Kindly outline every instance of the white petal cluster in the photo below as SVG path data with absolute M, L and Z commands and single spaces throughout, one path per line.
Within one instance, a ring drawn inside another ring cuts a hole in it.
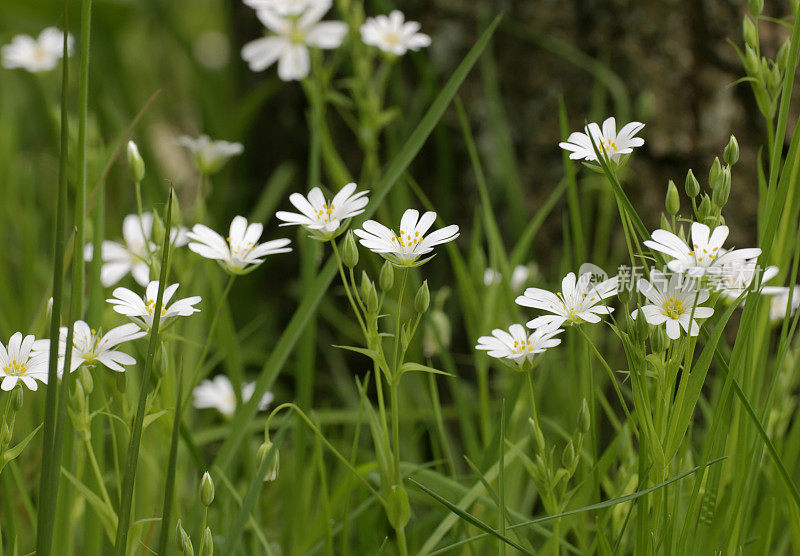
M 800 285 L 796 285 L 792 287 L 787 287 L 769 286 L 762 288 L 761 293 L 770 297 L 770 319 L 775 322 L 781 321 L 786 317 L 787 309 L 791 318 L 800 306 Z
M 679 338 L 682 330 L 693 336 L 699 335 L 699 325 L 695 319 L 704 319 L 712 316 L 714 312 L 713 308 L 701 306 L 709 297 L 709 292 L 704 289 L 697 289 L 695 280 L 687 279 L 680 274 L 674 274 L 668 278 L 661 272 L 657 270 L 651 272 L 650 281 L 641 278 L 636 285 L 638 289 L 651 303 L 633 311 L 631 316 L 635 319 L 639 311 L 642 311 L 648 323 L 655 326 L 666 325 L 666 333 L 669 338 L 675 340 Z
M 64 33 L 57 28 L 49 27 L 43 30 L 37 38 L 22 34 L 15 36 L 9 44 L 3 46 L 0 50 L 3 67 L 10 69 L 20 68 L 29 72 L 36 73 L 54 69 L 63 55 L 63 47 Z M 67 52 L 70 56 L 74 40 L 72 36 L 68 35 L 67 39 L 68 47 Z
M 644 145 L 644 139 L 635 136 L 646 125 L 639 122 L 630 122 L 617 132 L 615 117 L 610 117 L 603 122 L 602 128 L 596 123 L 590 123 L 585 127 L 584 132 L 574 132 L 570 134 L 566 141 L 558 143 L 561 148 L 570 152 L 569 158 L 575 160 L 585 160 L 591 162 L 597 162 L 596 147 L 599 152 L 604 153 L 614 162 L 620 162 L 623 157 L 632 153 L 634 148 Z
M 508 330 L 494 329 L 491 336 L 481 336 L 475 349 L 487 351 L 489 356 L 500 359 L 510 360 L 521 367 L 533 360 L 536 355 L 560 344 L 562 339 L 554 337 L 561 333 L 564 329 L 552 328 L 539 328 L 529 334 L 522 324 L 514 324 Z
M 687 243 L 677 235 L 662 229 L 657 230 L 652 233 L 652 239 L 644 241 L 645 245 L 672 258 L 668 263 L 668 268 L 674 272 L 685 273 L 692 277 L 701 277 L 707 275 L 723 275 L 726 266 L 741 266 L 747 261 L 758 257 L 761 253 L 760 248 L 751 248 L 731 250 L 724 250 L 722 246 L 729 233 L 728 226 L 718 226 L 712 231 L 704 224 L 694 222 L 691 226 L 691 245 Z
M 450 225 L 425 235 L 436 219 L 436 213 L 431 211 L 424 213 L 421 217 L 416 209 L 407 209 L 402 217 L 400 225 L 399 234 L 395 234 L 392 230 L 373 220 L 364 221 L 363 228 L 354 231 L 355 235 L 359 237 L 362 245 L 374 252 L 379 254 L 394 264 L 401 267 L 416 266 L 423 264 L 427 259 L 418 262 L 419 257 L 431 252 L 435 246 L 452 241 L 458 237 L 459 229 L 457 225 Z
M 217 261 L 227 271 L 233 274 L 240 275 L 250 272 L 259 266 L 267 255 L 290 252 L 289 239 L 281 239 L 258 243 L 263 231 L 263 225 L 259 223 L 248 224 L 247 219 L 241 216 L 236 216 L 231 223 L 228 236 L 224 238 L 219 234 L 206 226 L 197 223 L 187 235 L 190 241 L 188 245 L 189 249 L 203 257 Z
M 576 278 L 575 273 L 570 272 L 562 280 L 561 291 L 555 293 L 539 288 L 529 288 L 525 290 L 524 294 L 516 298 L 516 303 L 520 305 L 530 307 L 544 311 L 548 314 L 535 318 L 527 323 L 528 328 L 558 328 L 564 324 L 599 323 L 602 315 L 610 314 L 614 309 L 600 302 L 617 294 L 618 277 L 614 277 L 596 284 L 592 281 L 592 273 L 586 273 Z
M 121 287 L 115 289 L 112 293 L 113 297 L 107 300 L 117 313 L 127 316 L 144 330 L 149 330 L 153 323 L 154 312 L 156 307 L 159 285 L 159 281 L 152 281 L 147 285 L 144 299 L 129 289 Z M 159 328 L 164 329 L 179 316 L 189 316 L 201 310 L 193 306 L 201 301 L 201 296 L 194 296 L 178 300 L 171 304 L 169 304 L 180 284 L 175 283 L 164 288 Z
M 220 170 L 230 158 L 240 155 L 243 151 L 243 144 L 236 142 L 230 142 L 222 140 L 211 140 L 208 135 L 203 134 L 196 138 L 185 135 L 180 136 L 177 141 L 182 146 L 188 150 L 197 169 L 203 174 L 207 176 L 214 174 Z
M 193 406 L 199 409 L 211 408 L 216 409 L 225 416 L 232 416 L 236 409 L 236 398 L 233 386 L 229 378 L 224 375 L 218 375 L 211 379 L 203 380 L 193 391 Z M 255 382 L 242 384 L 241 397 L 243 402 L 247 402 L 253 395 L 255 388 Z M 259 402 L 258 410 L 262 411 L 266 410 L 275 398 L 271 392 L 266 392 Z
M 252 6 L 257 8 L 256 16 L 272 34 L 245 44 L 241 51 L 242 57 L 248 64 L 252 71 L 261 71 L 278 62 L 278 76 L 284 81 L 300 80 L 308 76 L 310 69 L 310 61 L 309 46 L 324 49 L 334 49 L 340 46 L 348 31 L 346 23 L 339 21 L 320 21 L 332 6 L 332 0 L 307 0 L 302 2 L 274 1 L 258 1 L 248 2 Z
M 1 380 L 0 387 L 3 391 L 9 391 L 14 389 L 18 382 L 22 382 L 28 389 L 35 391 L 38 387 L 37 381 L 46 384 L 48 379 L 48 355 L 33 351 L 33 347 L 36 342 L 34 335 L 27 335 L 23 337 L 22 333 L 16 332 L 9 340 L 6 347 L 0 341 L 0 376 Z
M 299 213 L 280 211 L 276 213 L 276 217 L 284 222 L 281 226 L 294 225 L 300 225 L 310 231 L 313 238 L 328 242 L 344 231 L 348 220 L 355 216 L 363 213 L 368 202 L 367 191 L 356 192 L 357 184 L 349 183 L 342 188 L 329 202 L 319 187 L 314 187 L 309 193 L 307 197 L 297 193 L 293 193 L 288 200 L 300 211 Z
M 431 37 L 419 31 L 421 27 L 417 21 L 406 21 L 403 13 L 394 9 L 388 16 L 382 15 L 368 18 L 360 29 L 361 38 L 365 44 L 377 47 L 383 52 L 397 56 L 402 56 L 409 50 L 415 51 L 427 47 L 431 44 Z
M 153 214 L 149 212 L 143 212 L 141 218 L 136 214 L 131 214 L 124 217 L 122 231 L 123 243 L 106 240 L 101 243 L 101 258 L 103 262 L 100 278 L 103 287 L 110 287 L 118 282 L 129 273 L 139 285 L 146 286 L 150 280 L 150 262 L 153 255 L 160 247 L 151 241 L 153 222 Z M 179 247 L 185 245 L 188 240 L 187 236 L 188 230 L 184 227 L 173 227 L 170 234 L 170 241 L 174 246 Z M 93 257 L 93 244 L 87 244 L 84 249 L 84 259 L 90 261 Z

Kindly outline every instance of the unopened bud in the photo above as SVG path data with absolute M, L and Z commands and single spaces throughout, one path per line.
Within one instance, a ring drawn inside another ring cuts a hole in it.
M 666 351 L 669 345 L 669 340 L 666 334 L 664 327 L 657 327 L 653 332 L 650 338 L 650 342 L 651 348 L 654 353 L 662 353 Z
M 578 414 L 578 424 L 580 431 L 584 434 L 588 433 L 590 429 L 591 425 L 591 416 L 586 398 L 585 397 L 582 401 L 581 407 Z
M 754 49 L 747 45 L 745 47 L 745 54 L 743 64 L 747 74 L 754 77 L 758 75 L 760 71 L 760 63 L 757 55 Z
M 345 238 L 342 257 L 344 265 L 351 269 L 357 265 L 359 260 L 359 254 L 357 245 L 352 232 L 349 230 Z
M 668 186 L 668 190 L 666 195 L 665 204 L 667 212 L 674 217 L 680 210 L 680 199 L 678 190 L 675 184 L 672 180 L 669 180 Z
M 23 391 L 22 387 L 14 389 L 11 394 L 12 396 L 12 403 L 11 407 L 14 412 L 18 411 L 22 409 L 24 400 Z
M 200 546 L 199 556 L 213 556 L 213 550 L 214 550 L 212 533 L 210 527 L 207 526 L 204 530 Z
M 754 22 L 749 16 L 745 15 L 743 21 L 742 31 L 745 44 L 749 46 L 754 49 L 756 49 L 758 44 L 758 35 L 756 27 Z
M 735 137 L 736 136 L 731 135 L 728 143 L 724 150 L 723 154 L 723 158 L 726 163 L 731 166 L 735 165 L 739 161 L 740 152 L 738 142 Z
M 791 41 L 788 38 L 782 45 L 778 51 L 776 57 L 776 64 L 780 72 L 786 71 L 788 65 Z
M 366 299 L 370 288 L 372 284 L 366 272 L 367 271 L 362 271 L 360 288 L 362 299 Z
M 687 173 L 685 181 L 685 191 L 687 195 L 691 198 L 695 198 L 700 192 L 700 185 L 693 173 L 691 169 Z
M 394 271 L 393 266 L 387 259 L 384 263 L 381 269 L 379 277 L 379 286 L 382 292 L 386 292 L 391 290 L 394 284 Z
M 777 94 L 781 86 L 782 82 L 782 74 L 777 64 L 772 64 L 769 70 L 768 79 L 768 84 L 769 88 L 773 95 Z
M 191 539 L 182 526 L 180 519 L 179 519 L 176 525 L 176 541 L 179 550 L 181 554 L 186 555 L 193 556 L 194 554 L 193 546 L 191 540 Z
M 731 174 L 730 167 L 727 165 L 723 171 L 722 178 L 717 188 L 715 188 L 712 194 L 712 200 L 715 206 L 721 208 L 725 206 L 729 198 L 731 186 Z
M 427 283 L 427 280 L 425 280 L 420 287 L 417 292 L 415 297 L 414 306 L 417 313 L 421 314 L 425 312 L 428 308 L 430 304 L 430 294 Z
M 537 422 L 532 418 L 528 419 L 531 431 L 537 453 L 543 453 L 546 447 L 543 433 Z
M 697 210 L 698 214 L 697 215 L 699 220 L 702 220 L 712 215 L 711 199 L 707 194 L 703 194 L 701 202 Z
M 646 319 L 643 311 L 639 308 L 634 322 L 633 331 L 633 336 L 636 342 L 640 342 L 641 343 L 647 340 L 651 331 L 650 326 Z
M 157 211 L 153 211 L 152 238 L 156 245 L 162 246 L 165 238 L 165 226 L 163 221 L 160 215 Z
M 129 141 L 127 145 L 127 160 L 133 180 L 137 183 L 141 182 L 145 174 L 145 167 L 144 162 L 139 152 L 138 147 L 134 141 Z
M 272 460 L 268 467 L 264 477 L 264 481 L 273 481 L 277 479 L 279 468 L 279 454 L 277 448 L 276 448 L 272 457 Z M 267 440 L 259 447 L 257 455 L 259 470 L 273 445 L 271 441 Z
M 751 14 L 755 17 L 759 16 L 763 10 L 764 4 L 764 0 L 748 0 L 748 7 Z
M 93 379 L 90 370 L 85 366 L 81 366 L 79 372 L 78 379 L 80 382 L 86 395 L 90 395 L 93 391 Z
M 376 289 L 373 283 L 370 282 L 365 301 L 368 312 L 374 314 L 378 312 L 379 306 L 379 301 Z
M 213 481 L 209 473 L 206 471 L 202 476 L 200 488 L 200 498 L 203 505 L 207 507 L 211 505 L 215 496 L 215 489 Z
M 561 463 L 563 467 L 569 469 L 573 466 L 576 456 L 575 448 L 572 439 L 570 439 L 565 446 L 562 452 Z
M 709 172 L 709 185 L 712 190 L 716 188 L 720 182 L 722 174 L 722 165 L 718 157 L 715 157 L 714 163 L 713 163 Z
M 410 518 L 410 507 L 407 494 L 404 488 L 400 485 L 393 485 L 388 496 L 386 511 L 389 522 L 396 529 L 402 529 L 408 522 Z

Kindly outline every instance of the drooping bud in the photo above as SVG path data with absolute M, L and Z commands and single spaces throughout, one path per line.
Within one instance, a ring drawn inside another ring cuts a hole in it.
M 127 145 L 127 160 L 133 180 L 137 183 L 141 182 L 145 174 L 145 167 L 144 162 L 139 152 L 138 147 L 134 141 L 129 141 Z
M 700 185 L 698 181 L 695 177 L 691 169 L 687 173 L 685 181 L 685 191 L 687 195 L 691 198 L 695 198 L 700 192 Z
M 393 266 L 387 259 L 384 263 L 381 269 L 379 277 L 379 286 L 382 292 L 386 292 L 392 289 L 394 282 L 394 271 Z
M 715 205 L 720 208 L 725 206 L 729 198 L 731 186 L 731 171 L 729 166 L 726 166 L 722 173 L 722 177 L 718 186 L 714 190 L 712 194 L 712 200 Z
M 743 38 L 746 45 L 752 47 L 750 48 L 756 49 L 758 44 L 758 35 L 756 27 L 754 22 L 749 16 L 745 15 L 743 21 L 742 30 L 743 34 Z
M 427 283 L 427 280 L 425 280 L 420 287 L 417 292 L 415 298 L 414 304 L 416 312 L 420 314 L 424 313 L 428 308 L 430 304 L 430 294 Z
M 276 448 L 271 462 L 264 476 L 264 482 L 277 480 L 279 469 L 279 454 L 277 448 Z M 259 447 L 257 455 L 259 469 L 260 468 L 273 445 L 271 441 L 267 440 Z
M 352 231 L 348 231 L 344 241 L 342 257 L 344 265 L 351 269 L 357 265 L 359 260 L 359 254 L 357 245 Z
M 215 489 L 213 481 L 209 473 L 206 471 L 202 476 L 200 488 L 200 498 L 203 505 L 207 507 L 211 505 L 215 496 Z
M 728 143 L 724 150 L 723 154 L 723 158 L 726 163 L 731 166 L 735 165 L 738 162 L 740 153 L 738 142 L 735 137 L 736 136 L 731 135 Z
M 408 522 L 410 518 L 410 507 L 407 494 L 404 488 L 400 485 L 393 485 L 388 496 L 386 511 L 389 522 L 396 529 L 402 529 Z
M 675 184 L 672 180 L 669 180 L 668 186 L 668 190 L 666 195 L 665 204 L 667 212 L 674 217 L 680 210 L 680 202 L 679 193 Z

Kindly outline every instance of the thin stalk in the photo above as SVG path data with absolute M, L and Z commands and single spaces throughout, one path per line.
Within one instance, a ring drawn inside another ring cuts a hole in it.
M 367 337 L 367 329 L 362 318 L 355 301 L 354 300 L 344 271 L 343 262 L 337 247 L 336 243 L 333 239 L 330 241 L 336 259 L 340 276 L 347 296 L 354 313 L 357 318 L 360 327 L 366 340 Z
M 174 494 L 175 479 L 177 464 L 177 459 L 178 437 L 181 419 L 182 396 L 183 384 L 183 366 L 181 362 L 179 370 L 177 394 L 173 424 L 166 480 L 159 541 L 159 549 L 158 554 L 167 555 L 167 544 L 171 528 L 170 525 Z

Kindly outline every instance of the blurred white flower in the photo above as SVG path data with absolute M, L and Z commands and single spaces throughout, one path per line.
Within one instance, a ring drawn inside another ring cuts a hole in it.
M 723 265 L 718 276 L 714 277 L 716 281 L 716 287 L 724 297 L 731 301 L 735 301 L 742 293 L 750 289 L 756 276 L 760 269 L 757 265 L 757 259 L 750 259 L 743 261 L 737 261 L 729 263 Z M 774 266 L 767 266 L 761 274 L 761 284 L 768 281 L 777 275 L 779 271 L 778 267 Z
M 419 266 L 428 260 L 416 261 L 420 256 L 431 252 L 434 246 L 452 241 L 459 236 L 459 227 L 455 225 L 450 225 L 425 235 L 436 219 L 436 213 L 431 211 L 424 213 L 420 218 L 418 210 L 413 209 L 407 209 L 401 219 L 399 234 L 395 235 L 393 231 L 375 221 L 371 220 L 364 222 L 363 229 L 358 229 L 353 232 L 360 238 L 360 244 L 372 251 L 379 254 L 397 266 Z
M 560 344 L 562 339 L 553 337 L 561 333 L 564 329 L 552 328 L 543 328 L 535 329 L 529 334 L 522 324 L 513 324 L 508 331 L 500 329 L 494 329 L 491 336 L 481 336 L 475 349 L 487 351 L 489 356 L 500 359 L 509 359 L 521 367 L 527 362 L 533 361 L 534 356 Z
M 270 9 L 259 9 L 256 13 L 259 20 L 274 34 L 246 43 L 241 51 L 242 57 L 249 65 L 251 71 L 262 71 L 277 61 L 279 77 L 284 81 L 301 80 L 310 73 L 310 59 L 308 47 L 317 47 L 323 49 L 335 49 L 341 44 L 348 31 L 346 23 L 339 21 L 319 21 L 331 6 L 333 0 L 315 0 L 298 16 L 286 16 Z
M 276 213 L 276 217 L 285 222 L 280 226 L 295 225 L 300 225 L 311 231 L 311 236 L 316 239 L 327 241 L 339 235 L 344 229 L 346 224 L 349 219 L 364 212 L 364 207 L 368 204 L 367 191 L 355 192 L 357 186 L 354 182 L 344 186 L 328 203 L 319 187 L 313 188 L 306 197 L 298 193 L 293 193 L 289 198 L 291 203 L 299 210 L 301 214 L 290 212 L 280 211 Z
M 230 142 L 222 140 L 211 140 L 208 135 L 203 134 L 196 138 L 185 135 L 180 136 L 177 142 L 188 150 L 197 169 L 203 174 L 207 176 L 213 175 L 220 170 L 231 157 L 239 155 L 243 152 L 243 144 L 236 142 Z
M 516 291 L 522 289 L 527 282 L 530 276 L 531 272 L 530 268 L 526 265 L 518 265 L 513 269 L 510 282 L 511 288 Z
M 241 216 L 236 216 L 231 223 L 228 238 L 223 238 L 220 234 L 201 224 L 196 224 L 188 234 L 190 241 L 188 245 L 189 249 L 205 258 L 216 260 L 227 271 L 233 274 L 241 275 L 249 273 L 262 263 L 267 255 L 290 252 L 289 239 L 278 239 L 259 244 L 258 242 L 263 232 L 263 225 L 259 223 L 248 224 L 248 220 Z
M 770 319 L 773 321 L 781 321 L 785 318 L 788 306 L 790 318 L 800 306 L 800 285 L 796 285 L 792 288 L 784 287 L 769 286 L 762 288 L 762 294 L 770 296 Z
M 159 285 L 159 281 L 152 281 L 147 285 L 144 298 L 126 288 L 120 287 L 112 291 L 113 298 L 107 299 L 117 313 L 127 316 L 145 330 L 149 330 L 153 322 L 153 315 L 156 305 Z M 169 302 L 180 285 L 176 283 L 168 286 L 164 290 L 161 311 L 160 326 L 162 330 L 174 321 L 178 316 L 189 316 L 201 310 L 193 306 L 201 301 L 201 296 L 194 296 L 178 300 L 170 305 Z
M 666 323 L 666 332 L 668 337 L 674 340 L 680 337 L 682 328 L 692 336 L 697 336 L 699 332 L 699 325 L 695 319 L 704 319 L 713 315 L 714 309 L 709 307 L 699 306 L 709 298 L 709 292 L 704 289 L 698 290 L 694 281 L 685 279 L 681 274 L 673 274 L 668 281 L 664 273 L 654 269 L 651 273 L 651 280 L 639 279 L 637 288 L 651 303 L 633 311 L 631 316 L 635 319 L 640 309 L 643 313 L 648 324 L 656 326 Z
M 137 362 L 133 357 L 123 352 L 112 349 L 123 343 L 143 337 L 147 333 L 135 324 L 130 323 L 113 328 L 103 335 L 88 326 L 86 322 L 79 320 L 74 322 L 73 345 L 70 367 L 70 372 L 74 372 L 83 362 L 92 365 L 99 362 L 113 371 L 124 372 L 124 365 L 132 365 Z M 59 377 L 63 373 L 68 327 L 61 327 L 59 336 L 58 365 Z M 50 339 L 37 340 L 32 349 L 33 354 L 49 355 Z
M 14 37 L 11 43 L 4 45 L 0 51 L 3 66 L 10 69 L 21 68 L 33 73 L 51 70 L 55 68 L 63 53 L 63 32 L 54 27 L 48 27 L 43 30 L 36 39 L 30 36 L 21 34 Z M 71 54 L 74 41 L 72 36 L 68 34 L 68 55 Z
M 367 18 L 365 22 L 360 29 L 362 40 L 365 44 L 375 46 L 384 52 L 399 56 L 403 55 L 409 50 L 417 51 L 421 48 L 428 47 L 431 43 L 431 39 L 428 35 L 419 32 L 421 25 L 415 21 L 406 21 L 403 13 L 394 9 L 388 16 L 383 15 Z
M 487 268 L 484 272 L 483 278 L 484 286 L 488 287 L 500 282 L 502 279 L 502 274 L 498 271 L 492 268 Z
M 256 10 L 267 9 L 272 11 L 279 15 L 286 17 L 298 16 L 310 6 L 320 1 L 318 0 L 244 0 L 244 4 Z
M 673 258 L 668 264 L 668 268 L 674 272 L 685 273 L 692 277 L 701 277 L 707 274 L 720 275 L 726 265 L 741 265 L 747 260 L 757 258 L 761 253 L 760 248 L 748 248 L 727 251 L 721 248 L 730 231 L 727 226 L 717 226 L 711 234 L 709 227 L 695 221 L 691 226 L 692 245 L 688 245 L 683 239 L 668 231 L 661 229 L 652 232 L 652 239 L 644 241 L 645 245 L 657 251 L 664 253 Z
M 122 278 L 129 273 L 139 285 L 145 286 L 149 283 L 150 275 L 150 267 L 148 262 L 152 254 L 156 252 L 158 246 L 151 241 L 153 222 L 153 213 L 144 211 L 141 218 L 136 214 L 127 215 L 123 221 L 122 233 L 124 244 L 108 240 L 104 240 L 101 245 L 101 258 L 103 262 L 100 278 L 103 287 L 109 287 L 117 283 Z M 170 234 L 171 243 L 177 247 L 185 245 L 188 241 L 187 235 L 188 231 L 185 227 L 173 227 Z M 84 248 L 84 258 L 87 262 L 93 259 L 93 244 L 86 244 Z
M 30 390 L 35 391 L 38 387 L 36 380 L 46 384 L 48 377 L 48 354 L 33 353 L 32 349 L 36 340 L 32 334 L 24 337 L 20 332 L 16 332 L 9 340 L 7 347 L 0 342 L 0 376 L 2 380 L 0 387 L 3 391 L 11 391 L 20 380 Z
M 584 132 L 572 132 L 566 141 L 558 143 L 561 148 L 570 152 L 569 158 L 578 160 L 597 161 L 593 143 L 602 154 L 604 150 L 606 154 L 613 162 L 619 162 L 623 156 L 632 153 L 633 148 L 643 146 L 644 140 L 635 135 L 646 125 L 639 122 L 632 122 L 627 124 L 617 133 L 615 118 L 611 117 L 603 121 L 602 128 L 596 123 L 590 123 L 585 127 Z
M 230 44 L 228 38 L 224 33 L 214 30 L 202 32 L 192 43 L 192 51 L 195 58 L 198 62 L 207 68 L 213 70 L 218 70 L 226 66 L 230 58 Z
M 542 310 L 552 313 L 535 318 L 527 323 L 528 327 L 534 329 L 542 327 L 551 328 L 558 328 L 564 324 L 599 323 L 602 315 L 613 313 L 613 309 L 599 302 L 617 293 L 618 276 L 613 277 L 597 284 L 593 282 L 591 273 L 586 273 L 577 278 L 574 272 L 570 272 L 562 280 L 561 291 L 557 293 L 538 288 L 527 288 L 523 295 L 516 297 L 516 304 Z
M 224 375 L 218 375 L 212 379 L 203 380 L 193 391 L 193 406 L 199 409 L 214 408 L 226 416 L 232 416 L 236 408 L 236 396 L 230 379 Z M 255 382 L 242 384 L 242 401 L 247 402 L 253 395 L 255 388 Z M 262 411 L 266 410 L 275 398 L 271 392 L 266 392 L 259 402 L 258 409 Z

